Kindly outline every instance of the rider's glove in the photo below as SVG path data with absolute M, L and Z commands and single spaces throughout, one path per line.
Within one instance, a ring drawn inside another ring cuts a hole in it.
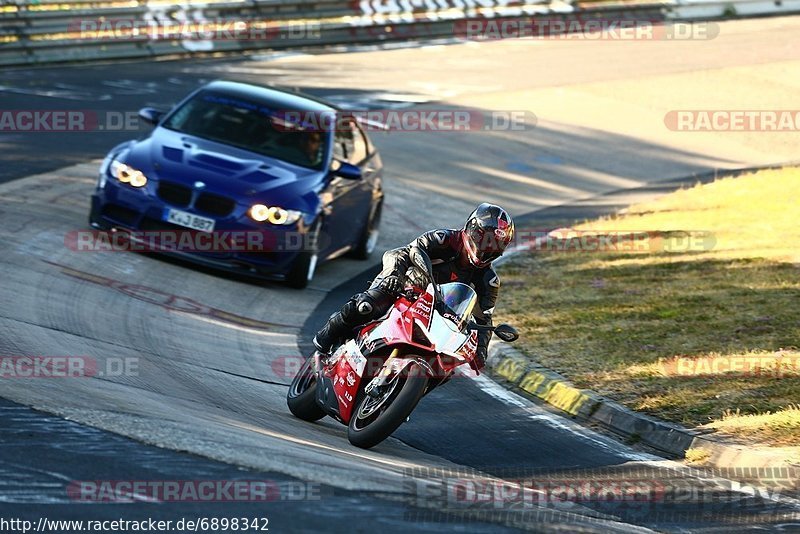
M 396 294 L 402 291 L 404 287 L 404 283 L 399 276 L 393 274 L 385 277 L 380 283 L 380 288 L 384 291 L 391 294 Z

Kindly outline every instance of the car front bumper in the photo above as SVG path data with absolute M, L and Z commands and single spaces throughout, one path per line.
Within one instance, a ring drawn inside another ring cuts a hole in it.
M 102 188 L 97 188 L 91 197 L 90 223 L 96 229 L 124 233 L 132 244 L 128 249 L 159 253 L 229 272 L 279 279 L 288 271 L 299 254 L 310 249 L 313 244 L 309 242 L 308 229 L 302 220 L 292 225 L 280 226 L 256 222 L 249 218 L 246 207 L 237 204 L 232 213 L 224 217 L 215 217 L 186 206 L 172 206 L 155 195 L 151 183 L 141 190 L 108 180 Z M 213 239 L 201 232 L 164 221 L 165 211 L 171 208 L 177 209 L 215 220 L 214 233 L 238 236 L 237 245 L 216 247 Z M 165 236 L 169 238 L 167 242 L 176 246 L 160 246 Z M 205 244 L 212 242 L 211 248 L 192 245 L 199 243 Z

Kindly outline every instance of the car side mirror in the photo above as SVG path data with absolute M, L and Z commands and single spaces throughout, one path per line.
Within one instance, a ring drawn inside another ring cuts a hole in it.
M 494 328 L 494 333 L 502 340 L 506 342 L 511 342 L 516 341 L 519 337 L 519 333 L 515 328 L 510 325 L 506 324 L 501 324 Z
M 347 179 L 354 180 L 358 180 L 362 178 L 361 170 L 358 166 L 338 160 L 334 160 L 331 166 L 331 170 L 334 175 Z
M 141 119 L 150 124 L 157 125 L 166 112 L 154 108 L 146 107 L 138 110 L 138 115 Z

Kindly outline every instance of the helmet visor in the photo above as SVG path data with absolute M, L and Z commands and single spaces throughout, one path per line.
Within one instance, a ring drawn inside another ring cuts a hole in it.
M 465 243 L 469 254 L 473 261 L 480 265 L 485 266 L 501 256 L 508 244 L 508 238 L 505 231 L 493 228 L 484 228 L 476 224 L 469 227 L 465 230 Z

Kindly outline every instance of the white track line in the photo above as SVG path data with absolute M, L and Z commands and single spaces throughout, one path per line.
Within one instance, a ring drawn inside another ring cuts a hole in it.
M 470 377 L 480 389 L 488 395 L 504 403 L 523 409 L 529 413 L 529 418 L 547 425 L 555 429 L 568 432 L 583 441 L 631 461 L 657 461 L 664 459 L 654 455 L 635 451 L 626 446 L 581 425 L 558 415 L 550 413 L 529 400 L 505 388 L 484 374 L 477 376 L 471 374 L 461 373 Z

